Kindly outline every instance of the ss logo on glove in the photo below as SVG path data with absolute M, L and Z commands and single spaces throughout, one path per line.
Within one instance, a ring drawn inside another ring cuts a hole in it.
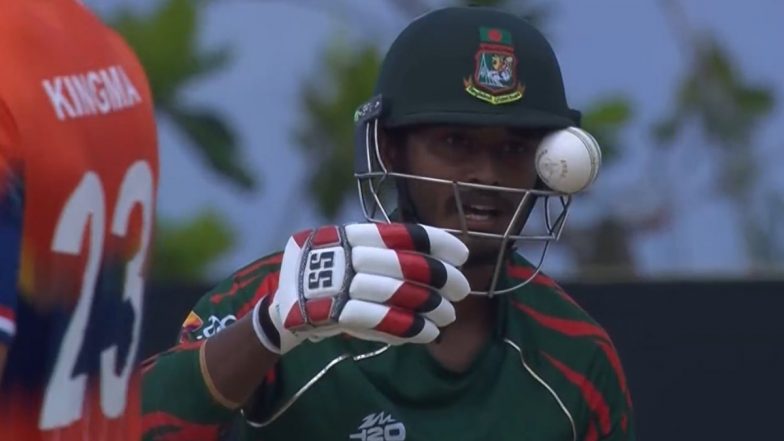
M 328 288 L 332 288 L 333 284 L 333 276 L 334 258 L 335 254 L 334 251 L 324 251 L 316 250 L 311 252 L 309 260 L 308 271 L 308 289 L 312 290 Z

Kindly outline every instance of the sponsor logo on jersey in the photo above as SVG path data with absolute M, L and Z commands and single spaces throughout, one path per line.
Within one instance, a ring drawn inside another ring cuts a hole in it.
M 200 316 L 193 311 L 191 311 L 185 320 L 182 326 L 182 331 L 186 333 L 190 333 L 195 331 L 199 329 L 203 325 L 203 321 Z
M 94 70 L 58 76 L 42 80 L 42 86 L 52 105 L 58 119 L 62 121 L 84 117 L 107 114 L 129 108 L 139 104 L 142 100 L 137 88 L 121 66 L 117 65 Z
M 194 336 L 196 340 L 199 340 L 210 337 L 221 331 L 237 320 L 236 316 L 231 314 L 221 317 L 212 315 L 207 318 L 206 323 L 195 312 L 191 311 L 184 323 L 181 330 L 183 336 Z
M 390 414 L 386 412 L 380 412 L 376 413 L 372 413 L 363 418 L 356 432 L 349 435 L 350 440 L 369 441 L 404 441 L 406 438 L 406 430 L 404 424 L 398 421 Z
M 224 329 L 237 320 L 236 316 L 230 314 L 223 317 L 219 317 L 212 315 L 207 319 L 207 323 L 202 330 L 196 337 L 198 339 L 208 338 L 216 334 Z

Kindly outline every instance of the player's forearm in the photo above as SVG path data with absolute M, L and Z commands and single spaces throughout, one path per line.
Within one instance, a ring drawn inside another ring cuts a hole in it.
M 201 356 L 204 340 L 193 342 L 185 342 L 166 352 L 144 363 L 143 376 L 142 403 L 144 428 L 143 440 L 148 441 L 168 440 L 175 441 L 218 441 L 220 428 L 227 425 L 236 414 L 236 410 L 228 408 L 214 399 L 203 377 Z
M 224 400 L 226 405 L 237 407 L 245 403 L 261 383 L 269 370 L 273 368 L 279 359 L 278 355 L 267 350 L 259 341 L 253 329 L 253 313 L 247 315 L 209 339 L 204 348 L 207 374 L 214 388 L 214 393 Z

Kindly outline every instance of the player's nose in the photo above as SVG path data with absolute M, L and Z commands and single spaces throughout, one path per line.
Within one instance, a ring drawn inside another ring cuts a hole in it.
M 466 164 L 464 181 L 471 183 L 496 186 L 500 185 L 500 178 L 503 165 L 503 158 L 499 157 L 492 149 L 486 146 L 482 146 L 476 149 L 476 152 Z

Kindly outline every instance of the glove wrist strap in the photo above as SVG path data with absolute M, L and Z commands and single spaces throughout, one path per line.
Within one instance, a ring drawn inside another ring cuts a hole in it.
M 280 334 L 276 329 L 270 317 L 269 310 L 270 301 L 269 296 L 266 296 L 257 302 L 253 310 L 253 328 L 256 335 L 261 344 L 268 350 L 276 354 L 281 354 L 280 341 Z

